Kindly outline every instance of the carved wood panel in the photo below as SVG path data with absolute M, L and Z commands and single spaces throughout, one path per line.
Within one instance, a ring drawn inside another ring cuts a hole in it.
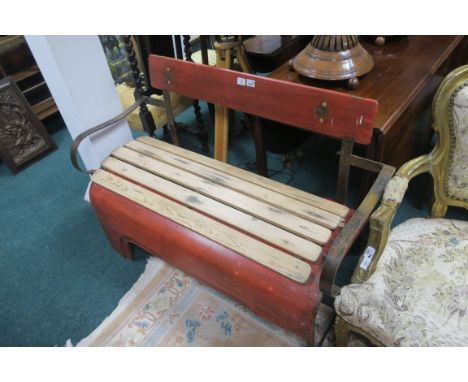
M 11 78 L 5 78 L 0 81 L 0 157 L 6 164 L 13 173 L 17 172 L 28 162 L 39 155 L 57 147 L 50 137 L 46 129 L 34 113 L 27 101 L 15 83 Z

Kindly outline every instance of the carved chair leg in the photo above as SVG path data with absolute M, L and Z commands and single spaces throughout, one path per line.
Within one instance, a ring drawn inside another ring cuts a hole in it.
M 433 205 L 432 207 L 431 216 L 435 218 L 439 218 L 444 217 L 447 211 L 447 204 L 444 204 L 436 200 Z
M 208 151 L 208 135 L 205 129 L 201 113 L 201 109 L 199 105 L 199 101 L 195 100 L 193 105 L 196 118 L 197 127 L 198 131 L 197 134 L 201 142 L 203 151 L 206 152 Z M 190 62 L 193 62 L 192 55 L 192 49 L 190 41 L 190 35 L 183 35 L 183 43 L 184 47 L 185 59 Z
M 193 105 L 196 118 L 197 125 L 199 138 L 202 144 L 202 149 L 205 153 L 209 151 L 208 144 L 208 134 L 205 128 L 204 129 L 203 118 L 201 112 L 201 108 L 198 100 L 195 100 Z
M 140 106 L 140 111 L 139 113 L 140 119 L 142 122 L 143 128 L 146 133 L 151 137 L 154 137 L 155 132 L 156 128 L 152 114 L 149 111 L 145 103 Z
M 126 47 L 127 56 L 130 66 L 132 72 L 132 76 L 135 84 L 135 97 L 137 98 L 144 93 L 144 82 L 141 76 L 141 72 L 138 66 L 138 64 L 135 51 L 133 47 L 133 43 L 130 35 L 124 36 L 124 40 Z M 139 114 L 142 124 L 144 130 L 149 136 L 153 137 L 155 132 L 156 128 L 152 114 L 149 111 L 145 103 L 141 103 L 140 110 Z
M 338 316 L 337 315 L 335 322 L 335 328 L 336 346 L 339 347 L 347 347 L 348 343 L 350 330 L 350 325 L 349 327 L 348 323 Z

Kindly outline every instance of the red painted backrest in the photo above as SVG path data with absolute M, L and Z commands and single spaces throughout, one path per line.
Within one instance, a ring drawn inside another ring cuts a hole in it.
M 236 110 L 298 127 L 310 131 L 338 138 L 346 138 L 361 144 L 369 144 L 371 139 L 373 124 L 379 106 L 376 100 L 362 98 L 319 88 L 209 66 L 155 55 L 150 55 L 149 60 L 150 84 L 155 88 L 168 90 L 182 95 L 220 105 Z

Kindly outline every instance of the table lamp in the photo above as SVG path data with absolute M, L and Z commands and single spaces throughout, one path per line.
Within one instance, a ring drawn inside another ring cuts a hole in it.
M 374 64 L 373 57 L 361 46 L 356 35 L 316 35 L 312 40 L 308 46 L 292 60 L 292 66 L 295 71 L 301 75 L 310 78 L 322 80 L 346 80 L 349 88 L 354 89 L 358 87 L 359 83 L 359 77 L 369 72 L 372 68 Z

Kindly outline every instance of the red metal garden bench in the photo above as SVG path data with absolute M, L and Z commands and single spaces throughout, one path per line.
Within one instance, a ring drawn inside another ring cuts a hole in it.
M 151 86 L 163 90 L 164 102 L 142 97 L 137 101 L 132 110 L 144 102 L 165 106 L 169 114 L 170 127 L 174 132 L 175 125 L 171 114 L 169 91 L 238 110 L 252 116 L 253 121 L 262 117 L 342 140 L 338 181 L 338 194 L 341 201 L 345 200 L 350 166 L 355 166 L 378 173 L 377 179 L 356 211 L 340 203 L 323 198 L 150 137 L 140 137 L 116 149 L 93 174 L 90 195 L 91 203 L 113 248 L 123 256 L 132 257 L 131 243 L 138 246 L 200 280 L 244 303 L 258 315 L 313 342 L 314 322 L 321 298 L 322 292 L 331 296 L 336 295 L 335 277 L 342 260 L 364 227 L 394 169 L 388 166 L 353 155 L 353 143 L 369 145 L 378 105 L 375 101 L 308 86 L 157 56 L 149 56 Z M 124 118 L 127 112 L 78 136 L 73 145 L 73 162 L 76 148 L 85 137 Z M 254 131 L 260 126 L 254 122 Z

